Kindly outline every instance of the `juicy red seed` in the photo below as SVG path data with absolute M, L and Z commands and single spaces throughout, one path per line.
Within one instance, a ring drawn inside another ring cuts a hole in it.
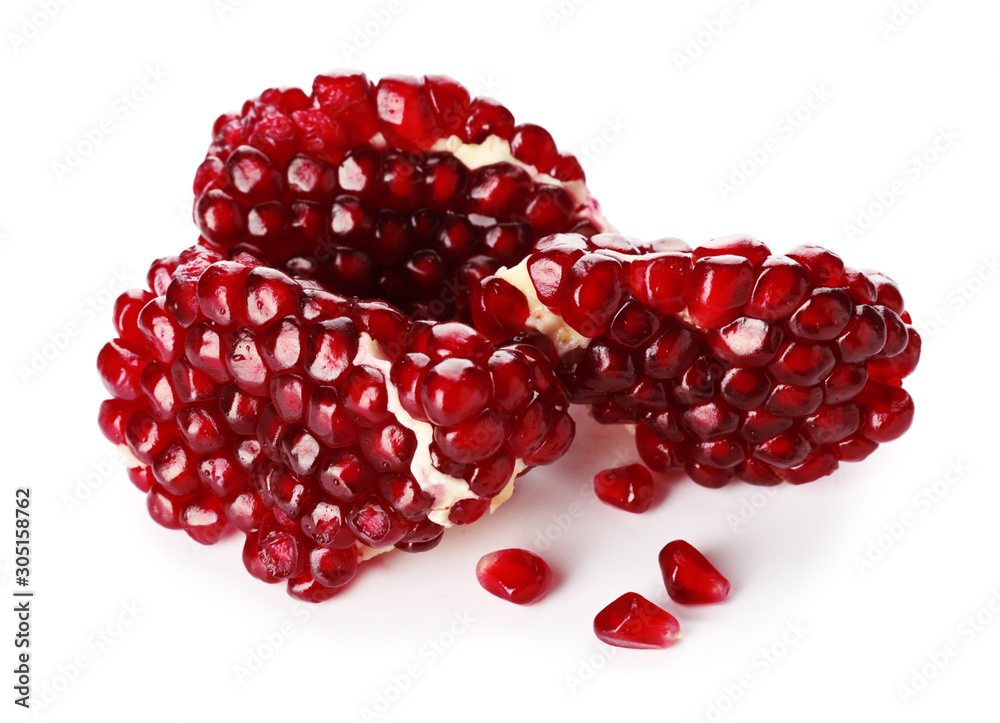
M 777 468 L 791 468 L 803 462 L 812 451 L 812 447 L 804 437 L 792 431 L 787 431 L 775 436 L 756 445 L 752 448 L 752 453 L 755 458 Z
M 352 368 L 345 379 L 343 389 L 343 402 L 345 408 L 358 424 L 368 427 L 383 423 L 391 417 L 388 407 L 388 395 L 383 374 L 376 369 L 364 366 Z
M 532 400 L 532 375 L 530 365 L 521 353 L 508 349 L 501 349 L 494 352 L 489 358 L 488 367 L 492 376 L 493 390 L 493 397 L 498 406 L 506 412 L 514 413 L 523 409 Z
M 461 129 L 464 119 L 468 112 L 471 101 L 470 93 L 461 85 L 447 76 L 429 75 L 424 78 L 425 88 L 432 105 L 436 117 L 446 135 L 456 135 Z
M 549 132 L 539 126 L 531 124 L 525 124 L 515 128 L 510 142 L 512 155 L 522 162 L 533 166 L 540 171 L 544 172 L 551 168 L 557 159 L 558 154 L 555 142 Z
M 434 441 L 446 456 L 455 461 L 463 464 L 472 463 L 490 456 L 498 452 L 504 441 L 506 435 L 503 422 L 498 414 L 488 407 L 478 415 L 452 427 L 434 427 Z
M 246 473 L 226 451 L 212 456 L 203 456 L 198 464 L 198 475 L 204 488 L 217 497 L 224 499 L 232 497 L 239 493 L 246 487 L 247 479 Z
M 155 482 L 155 480 L 150 469 L 144 466 L 142 467 L 134 467 L 128 468 L 127 473 L 130 480 L 140 491 L 145 493 L 149 491 Z
M 912 422 L 914 411 L 914 404 L 908 393 L 901 388 L 870 381 L 863 392 L 857 397 L 856 401 L 863 411 L 863 422 L 861 432 L 872 441 L 883 443 L 896 439 L 908 430 Z
M 116 299 L 113 312 L 113 321 L 114 327 L 120 338 L 130 346 L 141 347 L 146 344 L 146 339 L 138 330 L 138 315 L 142 308 L 150 301 L 155 298 L 151 292 L 141 289 L 132 289 L 124 292 Z
M 531 605 L 543 598 L 550 589 L 552 578 L 551 570 L 545 561 L 537 555 L 526 550 L 513 548 L 501 550 L 487 554 L 480 559 L 476 567 L 476 574 L 479 584 L 490 593 L 504 600 L 521 605 Z
M 450 523 L 457 525 L 464 525 L 473 523 L 482 517 L 490 507 L 490 500 L 464 499 L 458 502 L 451 508 L 448 519 Z
M 803 386 L 809 386 L 817 383 L 826 377 L 833 369 L 837 361 L 833 349 L 828 344 L 813 344 L 805 342 L 790 342 L 783 347 L 776 358 L 768 367 L 768 371 L 776 381 Z
M 635 298 L 652 311 L 661 315 L 679 313 L 685 306 L 684 292 L 691 269 L 691 258 L 688 254 L 671 252 L 646 255 L 631 262 L 629 268 L 630 289 Z
M 178 440 L 168 444 L 156 457 L 151 466 L 152 473 L 157 482 L 166 490 L 172 494 L 180 496 L 193 494 L 201 486 L 194 457 Z
M 192 365 L 205 373 L 214 381 L 218 383 L 225 383 L 231 381 L 232 377 L 227 368 L 224 357 L 224 345 L 218 332 L 206 323 L 198 323 L 189 329 L 185 343 L 185 356 Z
M 878 443 L 871 440 L 862 434 L 858 433 L 853 435 L 842 441 L 831 444 L 831 449 L 838 460 L 851 462 L 862 461 L 868 457 L 878 447 Z
M 105 344 L 98 356 L 97 363 L 98 370 L 107 391 L 117 398 L 127 400 L 134 400 L 139 398 L 142 393 L 139 381 L 147 362 L 142 355 L 123 346 L 117 340 Z
M 691 456 L 694 461 L 706 466 L 722 469 L 734 467 L 745 459 L 747 455 L 744 447 L 735 439 L 730 437 L 709 441 L 695 442 L 691 444 Z
M 791 428 L 794 423 L 792 419 L 775 416 L 761 409 L 752 409 L 744 413 L 738 433 L 740 437 L 750 443 L 756 443 L 763 442 L 774 437 Z
M 624 294 L 622 286 L 622 266 L 617 260 L 593 254 L 588 254 L 579 259 L 568 269 L 561 283 L 558 306 L 565 321 L 584 336 L 595 337 L 604 331 L 618 310 Z
M 351 450 L 335 453 L 327 457 L 319 472 L 319 483 L 323 490 L 336 500 L 344 502 L 352 500 L 372 489 L 375 481 L 375 474 L 366 459 L 356 452 Z
M 342 510 L 338 505 L 321 500 L 301 517 L 300 525 L 304 534 L 319 545 L 326 548 L 343 549 L 353 547 L 355 541 L 344 522 Z
M 834 286 L 838 284 L 844 269 L 843 261 L 834 253 L 822 247 L 810 245 L 802 245 L 789 252 L 787 256 L 793 259 L 806 268 L 814 286 Z
M 260 267 L 251 271 L 246 281 L 246 299 L 247 317 L 252 325 L 261 326 L 281 317 L 294 313 L 297 307 L 298 298 L 301 287 L 284 274 L 265 267 Z
M 688 455 L 687 446 L 675 440 L 671 441 L 664 439 L 645 426 L 641 425 L 636 428 L 636 446 L 642 461 L 655 472 L 664 473 L 678 470 L 684 466 Z
M 153 520 L 158 524 L 168 529 L 181 529 L 180 516 L 186 496 L 172 494 L 158 484 L 153 484 L 147 494 L 147 510 Z
M 869 279 L 875 288 L 877 293 L 875 303 L 879 305 L 884 306 L 898 314 L 904 314 L 904 302 L 899 287 L 888 277 L 881 273 L 876 272 L 868 275 Z
M 213 189 L 202 194 L 197 200 L 194 213 L 195 221 L 202 236 L 213 248 L 222 249 L 228 248 L 240 240 L 246 232 L 246 212 L 243 206 L 223 190 Z
M 824 405 L 813 415 L 805 419 L 802 425 L 802 431 L 816 444 L 830 444 L 842 441 L 857 432 L 861 425 L 861 411 L 855 403 L 845 403 L 836 405 Z
M 437 362 L 450 357 L 460 357 L 478 363 L 485 361 L 493 351 L 493 346 L 483 336 L 467 325 L 454 322 L 448 322 L 433 325 L 430 329 L 426 339 L 425 353 Z
M 501 162 L 481 167 L 473 172 L 470 181 L 468 195 L 470 211 L 499 220 L 508 220 L 516 214 L 524 213 L 528 193 L 531 187 L 531 178 L 524 169 L 506 162 Z
M 906 376 L 913 372 L 919 360 L 922 342 L 920 336 L 913 327 L 908 327 L 908 340 L 907 345 L 902 352 L 890 358 L 869 360 L 868 367 L 872 380 L 895 385 L 899 385 Z
M 400 472 L 407 471 L 417 447 L 417 438 L 411 430 L 393 420 L 380 427 L 364 430 L 360 436 L 360 447 L 365 456 L 374 468 L 381 471 L 391 471 Z
M 426 517 L 433 505 L 434 501 L 433 497 L 421 489 L 418 483 L 411 475 L 403 473 L 391 473 L 382 476 L 379 481 L 379 494 L 392 508 L 402 518 L 415 521 Z
M 290 596 L 301 601 L 316 604 L 326 601 L 340 593 L 343 587 L 328 587 L 315 578 L 309 571 L 287 581 L 286 590 Z
M 633 386 L 638 377 L 630 354 L 625 350 L 601 342 L 597 342 L 588 346 L 583 353 L 576 371 L 576 383 L 587 389 L 606 392 L 622 392 Z
M 737 235 L 716 238 L 695 248 L 691 254 L 694 261 L 705 257 L 727 255 L 735 255 L 747 258 L 752 264 L 757 265 L 769 257 L 771 253 L 768 247 L 757 239 L 747 236 Z
M 655 379 L 670 379 L 680 374 L 692 364 L 697 357 L 702 347 L 699 337 L 693 332 L 680 326 L 673 326 L 667 328 L 645 348 L 644 373 Z
M 509 426 L 506 444 L 508 449 L 518 457 L 523 457 L 538 448 L 545 441 L 554 418 L 550 402 L 546 399 L 541 397 L 534 400 L 514 418 Z
M 369 146 L 360 146 L 351 150 L 345 155 L 338 168 L 338 180 L 340 189 L 350 195 L 338 197 L 348 199 L 373 200 L 378 193 L 379 173 L 381 158 L 377 150 Z
M 493 342 L 500 342 L 511 337 L 522 328 L 529 315 L 528 301 L 523 294 L 507 281 L 491 276 L 480 286 L 473 286 L 470 305 L 473 320 L 476 328 Z
M 494 458 L 485 461 L 472 469 L 468 476 L 469 487 L 472 492 L 482 498 L 491 498 L 503 491 L 511 482 L 514 475 L 515 465 L 515 458 L 510 454 L 501 450 Z
M 166 301 L 164 297 L 159 297 L 146 304 L 138 314 L 138 328 L 144 337 L 153 357 L 160 362 L 168 363 L 174 360 L 180 353 L 181 349 L 179 341 L 182 336 L 182 328 L 174 317 L 166 308 Z
M 812 453 L 802 464 L 788 469 L 775 469 L 776 474 L 784 481 L 793 484 L 801 484 L 810 482 L 830 474 L 838 468 L 838 461 L 835 455 L 825 448 L 820 448 Z
M 710 329 L 722 327 L 737 318 L 750 297 L 754 282 L 754 273 L 752 263 L 744 257 L 731 255 L 702 258 L 695 263 L 689 276 L 686 294 L 688 312 L 694 323 L 703 328 Z
M 264 400 L 259 397 L 249 394 L 234 385 L 229 385 L 222 390 L 220 397 L 220 410 L 232 430 L 238 434 L 245 435 L 251 435 L 256 431 L 261 415 L 266 405 Z
M 816 411 L 822 403 L 824 398 L 823 391 L 817 387 L 805 387 L 786 384 L 777 384 L 772 389 L 764 405 L 764 410 L 776 416 L 787 417 L 802 417 L 810 415 Z
M 268 392 L 270 381 L 270 373 L 262 358 L 258 336 L 248 328 L 241 328 L 236 333 L 226 337 L 226 366 L 238 386 L 248 392 L 260 396 L 265 396 Z
M 262 528 L 257 545 L 258 557 L 269 574 L 277 579 L 285 579 L 299 575 L 304 571 L 306 564 L 304 545 L 294 535 L 275 526 L 271 528 Z
M 221 261 L 212 265 L 200 276 L 197 286 L 197 294 L 202 313 L 210 319 L 223 326 L 229 326 L 243 321 L 246 316 L 246 305 L 245 282 L 251 271 L 247 266 L 233 262 Z
M 684 604 L 704 604 L 721 602 L 727 598 L 730 590 L 730 583 L 705 557 L 701 552 L 685 541 L 676 539 L 663 547 L 658 556 L 659 563 L 668 594 L 674 601 Z
M 320 463 L 321 448 L 319 442 L 303 428 L 293 424 L 285 430 L 281 437 L 278 446 L 282 461 L 286 464 L 293 473 L 302 477 L 312 476 L 317 470 Z
M 362 73 L 339 73 L 316 76 L 313 85 L 313 95 L 320 106 L 336 117 L 352 140 L 359 143 L 367 141 L 378 131 L 371 86 L 366 76 Z
M 730 323 L 708 334 L 708 340 L 715 354 L 725 361 L 738 366 L 759 367 L 767 365 L 777 354 L 784 336 L 781 326 L 757 319 L 745 317 L 740 317 Z
M 386 509 L 386 505 L 373 495 L 369 495 L 355 501 L 351 506 L 347 516 L 347 523 L 350 529 L 357 539 L 367 546 L 378 549 L 392 546 L 402 539 L 407 530 L 402 521 L 396 518 Z
M 822 383 L 824 404 L 835 404 L 851 400 L 863 390 L 869 378 L 868 370 L 865 365 L 855 364 L 838 364 Z
M 311 378 L 319 382 L 338 383 L 346 374 L 358 351 L 359 339 L 358 329 L 350 318 L 341 318 L 317 323 L 310 329 L 306 346 L 305 359 L 305 369 Z
M 620 647 L 642 649 L 668 648 L 682 635 L 677 620 L 671 615 L 637 593 L 628 592 L 615 600 L 598 613 L 594 620 L 594 630 L 598 639 L 610 645 Z
M 470 112 L 460 135 L 463 141 L 467 143 L 482 143 L 491 135 L 495 135 L 503 139 L 509 139 L 514 126 L 514 119 L 510 111 L 492 99 L 481 98 L 473 101 Z
M 252 200 L 273 196 L 281 190 L 282 184 L 281 176 L 264 153 L 250 146 L 240 146 L 234 150 L 225 163 L 226 174 L 231 186 L 243 196 Z
M 768 321 L 774 321 L 785 318 L 797 308 L 808 293 L 810 280 L 808 273 L 804 267 L 793 259 L 782 256 L 775 256 L 763 260 L 749 301 L 744 311 L 747 316 Z
M 130 415 L 125 427 L 124 436 L 130 451 L 144 464 L 150 465 L 159 453 L 170 439 L 170 433 L 166 425 L 156 419 L 144 409 L 138 409 Z
M 817 288 L 788 320 L 789 328 L 793 334 L 801 339 L 813 341 L 824 341 L 834 339 L 841 334 L 850 321 L 853 311 L 853 306 L 848 294 L 841 289 Z
M 186 501 L 179 516 L 179 523 L 192 539 L 204 545 L 214 544 L 230 530 L 229 523 L 225 515 L 225 502 L 214 495 L 200 494 Z
M 177 415 L 177 423 L 181 434 L 188 448 L 196 454 L 205 454 L 218 451 L 230 441 L 226 433 L 227 429 L 223 420 L 219 415 L 208 410 L 197 408 L 181 409 Z
M 316 582 L 325 587 L 334 589 L 343 587 L 356 577 L 359 565 L 357 555 L 354 550 L 336 550 L 318 546 L 309 553 L 309 571 Z
M 316 435 L 320 441 L 330 447 L 337 448 L 351 444 L 357 439 L 358 427 L 345 408 L 337 389 L 332 387 L 317 387 L 310 396 L 306 411 L 307 428 Z
M 841 335 L 836 341 L 840 361 L 849 363 L 863 361 L 877 354 L 884 348 L 887 337 L 887 329 L 885 319 L 874 307 L 864 304 L 855 307 L 853 316 Z
M 874 309 L 880 314 L 885 322 L 886 330 L 886 340 L 882 350 L 874 357 L 878 359 L 893 357 L 902 352 L 908 343 L 908 332 L 907 327 L 898 314 L 885 307 L 878 306 Z
M 711 440 L 724 437 L 736 431 L 739 425 L 740 419 L 739 415 L 724 402 L 710 402 L 693 405 L 681 415 L 681 426 L 693 436 L 702 440 Z
M 379 127 L 389 144 L 408 151 L 426 149 L 432 144 L 438 130 L 438 126 L 431 103 L 423 84 L 419 79 L 408 76 L 393 76 L 380 79 L 375 91 L 376 108 L 379 122 Z
M 763 370 L 737 367 L 732 367 L 725 372 L 719 383 L 719 396 L 727 403 L 740 410 L 752 410 L 762 405 L 770 393 L 772 382 L 768 376 Z
M 450 358 L 440 362 L 429 369 L 425 377 L 420 393 L 420 398 L 425 414 L 433 424 L 448 427 L 464 422 L 480 412 L 486 404 L 491 394 L 491 380 L 488 372 L 467 359 Z
M 606 503 L 632 513 L 642 513 L 649 509 L 652 503 L 654 490 L 652 476 L 645 466 L 638 464 L 633 464 L 625 466 L 603 470 L 594 477 L 594 487 L 597 497 Z

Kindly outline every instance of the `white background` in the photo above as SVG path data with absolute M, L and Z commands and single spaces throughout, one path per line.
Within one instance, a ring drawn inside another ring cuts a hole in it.
M 1000 490 L 996 472 L 998 101 L 1000 5 L 984 0 L 798 2 L 782 0 L 646 3 L 602 0 L 487 4 L 431 0 L 340 2 L 202 0 L 165 3 L 6 0 L 1 16 L 0 210 L 4 371 L 0 608 L 11 608 L 14 487 L 32 487 L 33 693 L 44 720 L 133 719 L 493 720 L 940 721 L 993 710 L 1000 661 Z M 686 480 L 663 482 L 655 509 L 636 517 L 602 505 L 585 493 L 596 470 L 635 457 L 626 434 L 581 421 L 578 444 L 560 464 L 531 473 L 507 507 L 424 556 L 390 555 L 370 565 L 348 594 L 315 608 L 245 574 L 236 537 L 207 549 L 154 525 L 121 467 L 107 470 L 112 451 L 94 422 L 103 393 L 93 360 L 111 333 L 109 298 L 124 278 L 138 286 L 150 261 L 194 243 L 189 186 L 215 117 L 274 84 L 309 86 L 314 74 L 339 66 L 361 67 L 373 78 L 392 73 L 445 73 L 505 102 L 519 120 L 541 123 L 586 161 L 590 184 L 613 224 L 637 237 L 679 236 L 693 243 L 732 232 L 752 233 L 780 253 L 806 241 L 832 247 L 852 266 L 880 268 L 898 280 L 924 337 L 924 359 L 907 385 L 917 403 L 915 424 L 904 438 L 810 486 L 778 488 L 770 498 L 749 485 L 707 491 Z M 595 612 L 628 589 L 660 602 L 679 618 L 688 636 L 666 651 L 617 651 L 601 646 L 590 631 Z M 505 604 L 479 589 L 472 572 L 478 556 L 500 547 L 541 545 L 559 580 L 548 598 L 530 609 Z M 655 560 L 661 545 L 684 537 L 707 553 L 733 581 L 729 602 L 708 608 L 683 608 L 666 599 Z M 3 721 L 29 717 L 13 705 L 14 616 L 0 615 L 0 690 Z M 57 167 L 90 133 L 97 145 L 66 173 Z M 847 229 L 868 206 L 878 218 L 857 234 Z M 719 189 L 742 164 L 747 177 L 739 189 Z

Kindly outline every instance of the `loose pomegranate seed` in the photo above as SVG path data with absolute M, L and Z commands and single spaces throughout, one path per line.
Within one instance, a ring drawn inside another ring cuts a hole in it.
M 594 486 L 597 497 L 606 503 L 629 512 L 638 513 L 646 512 L 652 504 L 653 492 L 653 479 L 648 469 L 639 463 L 603 470 L 594 477 Z
M 619 647 L 642 649 L 660 649 L 670 647 L 682 634 L 677 619 L 637 593 L 628 592 L 615 600 L 597 614 L 594 621 L 594 631 L 598 638 L 607 644 Z
M 536 554 L 522 549 L 506 549 L 487 554 L 480 559 L 476 568 L 477 579 L 483 588 L 499 598 L 521 605 L 532 605 L 545 596 L 551 586 L 552 574 L 546 562 Z
M 703 604 L 720 602 L 726 599 L 730 590 L 730 583 L 698 550 L 684 540 L 676 540 L 667 544 L 659 553 L 659 563 L 667 591 L 674 601 L 684 604 Z

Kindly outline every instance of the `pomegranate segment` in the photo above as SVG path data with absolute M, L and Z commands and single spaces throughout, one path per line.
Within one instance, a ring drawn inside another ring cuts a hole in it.
M 611 603 L 597 614 L 594 620 L 594 632 L 601 641 L 613 646 L 638 649 L 660 649 L 669 647 L 683 635 L 676 618 L 637 593 L 628 592 Z
M 471 523 L 508 497 L 514 478 L 528 468 L 557 460 L 568 447 L 574 432 L 567 393 L 536 348 L 519 343 L 497 347 L 465 324 L 414 322 L 387 303 L 348 299 L 264 267 L 243 252 L 230 261 L 203 247 L 191 247 L 168 269 L 158 261 L 151 273 L 162 293 L 126 292 L 119 304 L 120 338 L 108 343 L 98 357 L 98 369 L 113 398 L 102 403 L 99 419 L 106 436 L 125 451 L 133 481 L 146 493 L 150 515 L 165 528 L 181 529 L 201 544 L 213 544 L 235 528 L 247 534 L 244 562 L 251 574 L 269 582 L 286 581 L 290 595 L 315 603 L 350 583 L 363 560 L 393 547 L 414 553 L 434 548 L 448 525 Z M 131 307 L 145 298 L 146 305 L 136 313 Z M 143 324 L 153 314 L 161 321 Z
M 517 264 L 543 235 L 573 230 L 588 234 L 610 229 L 586 188 L 582 170 L 574 157 L 559 153 L 550 133 L 534 124 L 515 125 L 511 112 L 494 101 L 474 98 L 457 82 L 444 76 L 389 76 L 373 84 L 362 72 L 318 75 L 310 93 L 297 89 L 272 89 L 245 103 L 240 113 L 223 115 L 216 123 L 208 154 L 196 173 L 194 217 L 206 246 L 230 255 L 243 251 L 292 276 L 314 279 L 339 293 L 384 299 L 416 318 L 466 319 L 469 288 L 502 267 Z
M 705 604 L 721 602 L 727 598 L 730 590 L 730 582 L 695 548 L 684 540 L 676 540 L 667 544 L 659 553 L 658 560 L 668 594 L 674 601 L 684 604 Z
M 519 605 L 530 605 L 536 603 L 546 595 L 552 583 L 552 573 L 547 563 L 539 556 L 529 551 L 515 548 L 502 550 L 490 553 L 482 557 L 477 564 L 476 573 L 479 584 L 486 590 L 497 597 Z
M 524 261 L 485 280 L 472 291 L 472 317 L 477 328 L 498 343 L 529 332 L 549 339 L 558 353 L 557 370 L 574 403 L 588 404 L 598 422 L 636 424 L 636 442 L 642 461 L 657 473 L 681 469 L 703 486 L 719 487 L 738 477 L 753 484 L 804 483 L 833 472 L 840 462 L 865 457 L 876 445 L 900 437 L 912 422 L 913 402 L 900 385 L 919 360 L 920 337 L 907 319 L 898 287 L 884 275 L 846 268 L 836 254 L 816 246 L 801 246 L 786 256 L 773 255 L 761 241 L 744 236 L 724 237 L 692 250 L 671 239 L 650 244 L 605 232 L 588 238 L 577 234 L 556 234 L 542 239 Z

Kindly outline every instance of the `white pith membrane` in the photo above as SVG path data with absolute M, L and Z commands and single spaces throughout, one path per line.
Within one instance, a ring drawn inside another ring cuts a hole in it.
M 430 446 L 433 441 L 434 428 L 429 422 L 422 422 L 410 416 L 401 404 L 397 388 L 390 382 L 391 362 L 379 345 L 369 334 L 361 332 L 358 352 L 353 361 L 355 366 L 362 365 L 374 368 L 381 372 L 386 382 L 388 412 L 393 414 L 399 424 L 412 431 L 418 441 L 410 466 L 410 472 L 421 489 L 433 499 L 432 509 L 426 516 L 433 522 L 444 527 L 450 527 L 449 513 L 455 504 L 463 499 L 478 499 L 477 495 L 472 492 L 466 480 L 448 475 L 435 468 L 431 460 Z M 514 471 L 510 480 L 503 490 L 491 500 L 491 512 L 510 497 L 513 491 L 514 480 L 526 467 L 522 460 L 516 460 Z

